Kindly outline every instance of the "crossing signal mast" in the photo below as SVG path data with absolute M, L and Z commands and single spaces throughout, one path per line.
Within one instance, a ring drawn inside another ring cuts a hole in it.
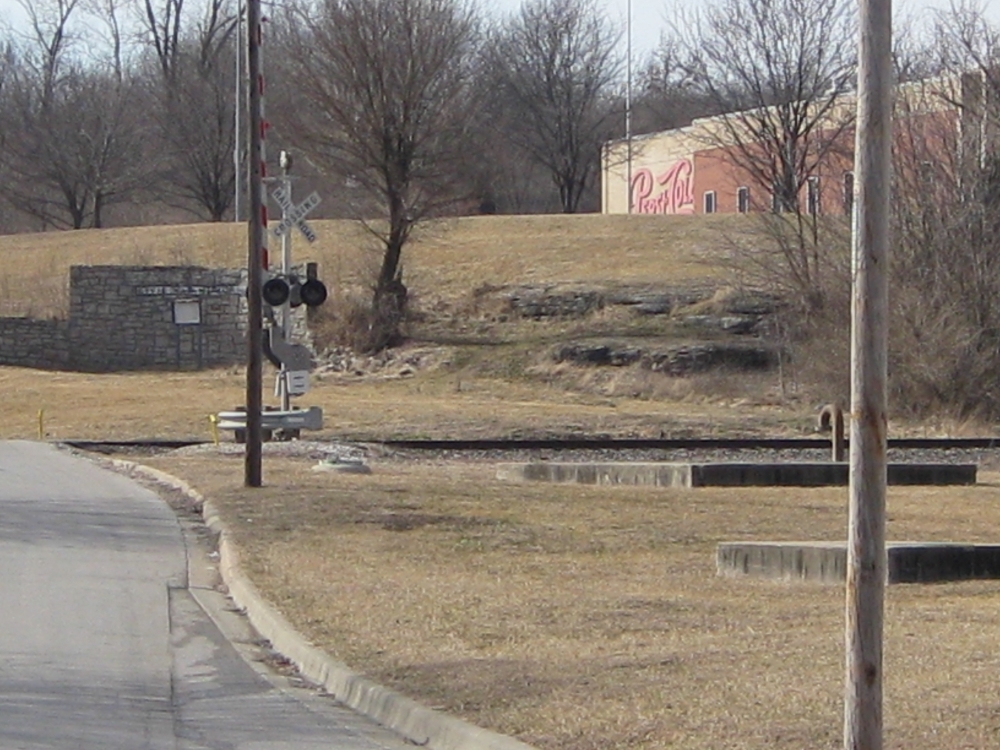
M 272 323 L 270 343 L 265 345 L 265 352 L 279 370 L 276 390 L 281 399 L 282 412 L 291 411 L 290 396 L 304 394 L 308 388 L 308 374 L 311 357 L 305 347 L 289 343 L 292 332 L 292 309 L 300 306 L 315 307 L 324 303 L 328 295 L 325 285 L 317 277 L 315 264 L 308 264 L 304 279 L 294 270 L 291 254 L 291 227 L 296 227 L 310 243 L 316 240 L 316 234 L 304 219 L 322 200 L 315 191 L 297 206 L 292 202 L 292 180 L 290 174 L 293 159 L 290 152 L 282 150 L 278 158 L 281 170 L 280 185 L 271 193 L 282 209 L 282 220 L 271 232 L 281 239 L 282 255 L 280 275 L 272 276 L 262 287 L 263 300 L 275 310 L 280 310 L 280 329 Z

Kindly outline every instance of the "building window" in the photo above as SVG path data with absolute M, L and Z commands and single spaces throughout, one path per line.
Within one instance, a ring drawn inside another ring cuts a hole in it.
M 715 191 L 706 191 L 704 194 L 704 213 L 708 214 L 716 212 L 716 195 Z
M 852 171 L 844 172 L 843 181 L 843 199 L 844 213 L 849 216 L 852 214 L 854 202 L 854 174 Z
M 813 216 L 821 214 L 820 189 L 819 177 L 812 176 L 807 179 L 807 209 L 809 214 Z
M 738 213 L 748 213 L 750 206 L 750 199 L 749 188 L 745 186 L 742 186 L 737 188 L 737 209 Z

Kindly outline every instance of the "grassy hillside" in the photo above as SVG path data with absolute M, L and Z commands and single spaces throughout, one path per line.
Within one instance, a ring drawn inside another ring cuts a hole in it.
M 510 307 L 510 297 L 524 287 L 557 295 L 576 289 L 598 289 L 608 299 L 624 288 L 631 295 L 697 287 L 703 295 L 723 286 L 727 279 L 726 236 L 745 231 L 747 216 L 665 217 L 583 215 L 474 217 L 443 220 L 422 226 L 404 254 L 404 280 L 410 290 L 413 314 L 407 325 L 408 346 L 377 357 L 355 356 L 338 349 L 324 354 L 303 404 L 323 405 L 331 433 L 356 437 L 558 434 L 682 435 L 720 433 L 781 433 L 809 428 L 812 408 L 782 389 L 784 374 L 771 369 L 733 374 L 724 368 L 681 377 L 649 365 L 667 349 L 727 337 L 739 346 L 755 337 L 725 334 L 697 322 L 714 311 L 708 301 L 674 314 L 676 298 L 664 314 L 640 314 L 634 304 L 608 304 L 581 315 L 532 317 Z M 205 432 L 205 414 L 242 402 L 241 367 L 214 373 L 126 373 L 98 378 L 68 373 L 33 373 L 6 367 L 0 377 L 18 412 L 5 432 L 9 437 L 35 434 L 38 409 L 45 409 L 45 432 L 54 436 L 191 435 Z M 199 265 L 230 268 L 245 265 L 247 240 L 245 224 L 199 224 L 0 236 L 0 314 L 63 318 L 68 310 L 68 268 L 75 264 Z M 335 325 L 344 294 L 363 293 L 381 256 L 372 237 L 359 223 L 317 220 L 314 246 L 297 237 L 292 251 L 297 261 L 317 261 L 333 296 L 315 330 Z M 559 355 L 564 348 L 601 351 L 609 346 L 646 358 L 602 367 Z M 171 394 L 184 390 L 183 409 Z M 269 248 L 276 258 L 281 246 L 276 239 Z M 152 414 L 153 403 L 166 406 Z
M 509 216 L 469 217 L 436 221 L 420 227 L 404 256 L 404 280 L 418 299 L 455 299 L 480 286 L 559 282 L 633 282 L 687 280 L 718 275 L 719 228 L 738 231 L 742 217 L 669 217 L 580 215 L 572 216 Z M 65 316 L 68 304 L 68 270 L 71 265 L 133 264 L 160 265 L 192 264 L 219 267 L 240 267 L 246 265 L 247 233 L 244 223 L 159 226 L 0 236 L 0 315 Z M 322 276 L 334 292 L 366 281 L 379 257 L 375 241 L 359 224 L 347 221 L 313 221 L 318 240 L 310 246 L 297 234 L 293 245 L 294 259 L 319 261 Z M 278 258 L 280 240 L 269 236 L 272 257 Z

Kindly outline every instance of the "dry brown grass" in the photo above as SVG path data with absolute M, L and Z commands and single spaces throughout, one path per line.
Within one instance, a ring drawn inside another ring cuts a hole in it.
M 331 433 L 364 437 L 391 434 L 413 436 L 522 434 L 537 427 L 565 433 L 588 431 L 643 435 L 685 434 L 704 429 L 744 429 L 724 412 L 735 396 L 722 397 L 692 380 L 667 379 L 636 371 L 566 373 L 547 356 L 552 345 L 570 338 L 616 335 L 657 340 L 687 335 L 669 321 L 608 309 L 582 320 L 534 322 L 497 318 L 476 306 L 475 289 L 520 284 L 654 284 L 673 286 L 719 279 L 724 252 L 716 244 L 720 228 L 737 232 L 747 217 L 661 217 L 580 215 L 471 217 L 441 220 L 421 226 L 403 260 L 418 319 L 409 328 L 415 342 L 451 346 L 450 364 L 434 374 L 404 382 L 329 378 L 311 393 L 307 404 L 326 408 Z M 207 415 L 243 402 L 241 377 L 228 372 L 165 376 L 133 374 L 102 377 L 0 371 L 10 409 L 0 431 L 9 436 L 35 435 L 38 409 L 46 409 L 48 434 L 54 437 L 185 437 L 206 435 Z M 68 267 L 75 264 L 122 264 L 238 266 L 246 262 L 246 229 L 240 224 L 200 224 L 0 236 L 0 315 L 66 316 Z M 376 253 L 370 235 L 358 224 L 345 221 L 316 221 L 317 243 L 296 246 L 296 258 L 317 260 L 335 298 L 325 309 L 333 310 L 346 294 L 359 294 Z M 786 418 L 767 406 L 756 429 L 786 431 Z M 757 400 L 767 403 L 773 383 L 760 389 Z
M 265 458 L 263 490 L 243 491 L 240 458 L 150 458 L 149 463 L 189 479 L 220 506 L 256 583 L 317 643 L 357 668 L 424 701 L 545 748 L 839 748 L 843 598 L 840 587 L 796 586 L 715 577 L 714 545 L 725 538 L 834 539 L 844 536 L 846 493 L 843 489 L 665 490 L 497 484 L 492 465 L 374 463 L 373 476 L 313 473 L 310 462 Z M 678 435 L 803 433 L 814 423 L 809 405 L 770 399 L 773 377 L 745 378 L 744 390 L 717 376 L 640 383 L 641 373 L 545 366 L 534 357 L 548 339 L 620 325 L 609 311 L 586 322 L 539 329 L 526 324 L 490 349 L 456 345 L 443 349 L 444 365 L 404 378 L 389 375 L 325 376 L 301 402 L 326 410 L 326 437 L 486 437 L 545 434 Z M 458 308 L 483 284 L 687 281 L 716 274 L 702 231 L 711 224 L 640 217 L 472 217 L 429 227 L 407 257 L 407 283 L 426 310 L 439 303 Z M 1000 710 L 991 681 L 998 669 L 998 592 L 995 582 L 890 588 L 887 604 L 887 748 L 991 748 L 1000 746 Z M 41 408 L 46 434 L 56 438 L 208 437 L 207 415 L 243 402 L 243 371 L 93 375 L 0 368 L 0 438 L 35 437 Z M 229 267 L 243 263 L 246 241 L 243 226 L 214 225 L 0 237 L 0 312 L 28 312 L 72 263 L 193 263 Z M 998 477 L 974 487 L 890 491 L 890 537 L 987 541 L 1000 520 Z M 363 281 L 366 239 L 354 224 L 316 222 L 320 241 L 304 257 L 317 260 L 335 291 Z
M 722 225 L 739 229 L 741 217 L 661 217 L 580 215 L 572 216 L 502 216 L 447 219 L 422 225 L 404 256 L 405 281 L 416 297 L 431 305 L 436 299 L 455 300 L 484 284 L 539 283 L 566 281 L 677 282 L 719 274 L 715 230 Z M 0 236 L 0 315 L 65 316 L 68 308 L 68 267 L 77 264 L 203 265 L 213 267 L 246 266 L 247 234 L 245 225 L 220 223 L 72 231 Z M 312 245 L 298 242 L 293 252 L 297 261 L 317 260 L 324 278 L 335 293 L 369 282 L 376 251 L 370 235 L 357 222 L 328 220 L 312 222 L 319 239 Z
M 0 314 L 39 317 L 65 317 L 68 311 L 68 273 L 71 265 L 199 265 L 211 267 L 245 267 L 247 254 L 247 232 L 245 224 L 208 224 L 140 227 L 69 231 L 0 236 Z M 340 246 L 353 247 L 360 242 L 362 234 L 356 225 L 345 222 L 326 222 L 322 232 L 321 246 L 329 252 Z
M 494 465 L 441 463 L 414 465 L 375 460 L 372 476 L 312 472 L 308 462 L 266 458 L 264 490 L 239 489 L 243 462 L 235 458 L 174 458 L 152 462 L 193 481 L 215 501 L 244 551 L 251 577 L 309 638 L 354 667 L 425 702 L 546 749 L 599 748 L 838 748 L 841 742 L 843 588 L 720 578 L 714 572 L 715 543 L 735 539 L 839 539 L 846 533 L 845 489 L 659 490 L 534 484 L 505 486 L 493 480 Z M 895 586 L 888 589 L 886 639 L 886 748 L 994 748 L 1000 744 L 1000 708 L 992 682 L 1000 665 L 1000 592 L 995 581 L 925 586 Z M 976 487 L 890 489 L 889 537 L 895 539 L 991 541 L 1000 519 L 1000 476 L 990 475 Z
M 660 401 L 633 399 L 629 392 L 607 394 L 567 391 L 564 387 L 481 375 L 463 368 L 441 368 L 405 378 L 386 376 L 328 376 L 315 380 L 313 388 L 301 399 L 302 405 L 324 408 L 325 430 L 310 435 L 370 440 L 389 438 L 494 437 L 549 434 L 605 434 L 623 436 L 738 434 L 793 434 L 812 429 L 811 414 L 764 401 L 747 403 L 732 397 L 708 397 L 682 392 Z M 0 438 L 36 438 L 38 431 L 38 411 L 44 410 L 45 438 L 70 439 L 211 438 L 208 415 L 244 403 L 245 373 L 239 369 L 180 373 L 124 373 L 100 375 L 41 371 L 0 366 Z M 265 374 L 266 392 L 270 389 L 271 375 Z M 266 404 L 274 400 L 266 393 Z

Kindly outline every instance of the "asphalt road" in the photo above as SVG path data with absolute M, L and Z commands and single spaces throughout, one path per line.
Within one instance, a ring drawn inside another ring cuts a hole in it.
M 42 443 L 0 441 L 0 749 L 15 750 L 399 750 L 408 746 L 391 733 L 262 664 L 263 652 L 247 625 L 216 590 L 210 555 L 191 523 L 178 518 L 158 496 L 127 479 Z

